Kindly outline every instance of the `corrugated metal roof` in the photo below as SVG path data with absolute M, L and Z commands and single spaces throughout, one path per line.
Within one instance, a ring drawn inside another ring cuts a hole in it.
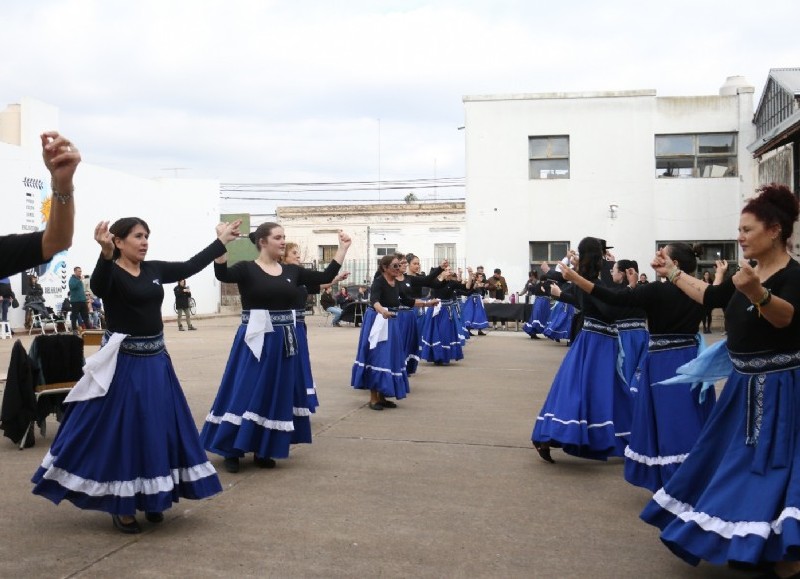
M 795 95 L 800 95 L 800 68 L 780 68 L 778 69 L 770 69 L 769 77 L 773 79 L 785 89 L 788 92 Z

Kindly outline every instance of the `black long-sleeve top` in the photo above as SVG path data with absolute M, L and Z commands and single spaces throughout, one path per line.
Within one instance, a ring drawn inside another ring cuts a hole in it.
M 164 297 L 163 284 L 173 283 L 192 276 L 202 270 L 214 259 L 226 253 L 225 245 L 220 240 L 216 240 L 186 262 L 146 261 L 141 262 L 139 275 L 135 276 L 120 267 L 111 259 L 107 260 L 100 256 L 90 279 L 90 286 L 93 293 L 103 299 L 108 329 L 113 332 L 124 333 L 135 336 L 149 336 L 156 335 L 163 331 L 163 323 L 161 315 L 161 307 Z
M 317 286 L 332 282 L 342 265 L 333 260 L 323 272 L 306 269 L 298 265 L 288 264 L 281 264 L 282 272 L 274 276 L 267 273 L 254 261 L 243 261 L 228 267 L 227 263 L 215 263 L 214 267 L 216 278 L 221 281 L 229 283 L 236 283 L 240 293 L 243 309 L 289 310 L 299 308 L 301 304 L 303 309 L 308 291 L 305 287 L 301 290 L 301 286 Z
M 432 269 L 428 275 L 418 274 L 406 273 L 403 280 L 399 280 L 401 293 L 415 299 L 423 299 L 423 288 L 434 288 L 440 285 L 438 278 L 442 271 L 442 267 L 437 267 Z
M 704 294 L 704 305 L 711 308 L 724 307 L 727 333 L 727 344 L 729 351 L 739 353 L 776 352 L 787 352 L 800 350 L 800 317 L 797 312 L 800 307 L 800 264 L 792 258 L 785 268 L 781 269 L 762 283 L 764 287 L 770 289 L 773 294 L 789 302 L 794 308 L 794 315 L 789 325 L 784 328 L 775 328 L 763 316 L 759 316 L 758 310 L 745 295 L 738 291 L 730 278 L 718 286 L 708 286 Z
M 370 303 L 373 307 L 377 303 L 386 308 L 395 308 L 400 306 L 401 304 L 409 307 L 413 307 L 415 303 L 416 299 L 400 292 L 400 282 L 395 281 L 395 285 L 391 286 L 382 274 L 374 279 L 370 291 Z
M 555 297 L 556 300 L 572 304 L 583 312 L 584 316 L 608 323 L 612 323 L 618 320 L 629 319 L 639 317 L 644 317 L 643 313 L 635 314 L 635 311 L 628 307 L 620 307 L 607 304 L 592 295 L 585 292 L 571 283 L 563 288 L 560 296 Z M 609 284 L 601 280 L 595 282 L 595 288 L 602 286 L 607 287 L 610 285 L 617 286 L 617 284 Z
M 612 287 L 597 284 L 591 294 L 605 303 L 622 306 L 634 306 L 642 308 L 646 312 L 648 323 L 648 328 L 651 334 L 696 334 L 704 314 L 704 307 L 693 300 L 672 284 L 668 283 L 648 283 L 631 288 L 627 286 L 616 289 Z
M 42 252 L 42 243 L 44 231 L 31 233 L 0 236 L 0 279 L 20 272 L 45 262 Z
M 465 295 L 471 292 L 469 291 L 463 283 L 451 280 L 443 283 L 440 287 L 432 289 L 432 296 L 441 300 L 450 300 L 454 299 L 456 295 Z

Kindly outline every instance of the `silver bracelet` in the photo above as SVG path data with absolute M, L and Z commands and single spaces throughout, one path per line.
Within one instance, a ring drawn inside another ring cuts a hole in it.
M 57 191 L 54 185 L 51 180 L 51 186 L 52 196 L 59 202 L 63 205 L 66 205 L 67 202 L 71 200 L 74 192 L 74 185 L 68 193 L 62 194 Z

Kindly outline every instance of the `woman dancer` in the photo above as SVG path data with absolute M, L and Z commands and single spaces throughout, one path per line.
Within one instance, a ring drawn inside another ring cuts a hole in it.
M 451 361 L 463 360 L 463 328 L 457 303 L 457 293 L 469 293 L 472 279 L 468 280 L 469 286 L 458 280 L 458 274 L 447 269 L 439 276 L 443 280 L 442 286 L 432 289 L 432 295 L 440 301 L 440 307 L 430 309 L 426 312 L 422 330 L 420 358 L 438 365 L 449 365 Z
M 474 336 L 471 331 L 477 328 L 479 337 L 487 334 L 482 331 L 490 325 L 485 310 L 483 303 L 483 296 L 485 293 L 485 286 L 486 280 L 483 273 L 473 273 L 472 269 L 468 267 L 468 273 L 471 284 L 470 291 L 464 304 L 462 310 L 462 317 L 464 327 L 470 336 Z
M 336 275 L 330 284 L 303 286 L 298 286 L 297 300 L 294 308 L 297 322 L 296 331 L 298 346 L 298 354 L 301 360 L 302 374 L 306 390 L 308 404 L 307 408 L 310 413 L 314 413 L 319 404 L 315 383 L 311 369 L 307 327 L 305 321 L 305 314 L 308 295 L 319 294 L 323 286 L 329 289 L 332 284 L 345 279 L 349 276 L 349 272 L 343 272 Z M 287 242 L 285 246 L 285 253 L 280 263 L 297 266 L 301 266 L 301 255 L 299 249 L 299 245 L 293 242 Z M 299 423 L 307 421 L 307 414 L 300 409 L 295 409 L 295 433 L 302 439 L 302 434 L 306 429 Z M 332 261 L 328 269 L 338 268 Z
M 365 313 L 351 377 L 351 384 L 355 389 L 370 390 L 369 408 L 380 412 L 386 408 L 396 408 L 396 403 L 386 398 L 404 399 L 409 391 L 409 385 L 406 367 L 406 349 L 403 343 L 403 334 L 396 318 L 397 309 L 401 304 L 409 307 L 431 305 L 435 305 L 439 300 L 432 300 L 427 303 L 401 294 L 400 285 L 396 280 L 401 270 L 400 261 L 396 255 L 386 255 L 380 260 L 379 275 L 375 277 L 370 292 L 370 306 Z
M 646 320 L 646 315 L 643 309 L 629 304 L 619 304 L 628 306 L 625 312 L 621 313 L 615 324 L 619 332 L 620 350 L 620 358 L 618 362 L 618 370 L 624 381 L 629 387 L 636 389 L 635 380 L 641 373 L 644 362 L 647 356 L 649 336 Z M 611 270 L 611 276 L 613 283 L 621 287 L 635 287 L 638 276 L 638 265 L 635 261 L 623 259 L 615 262 Z
M 756 197 L 748 200 L 740 215 L 738 240 L 743 256 L 738 273 L 718 286 L 711 286 L 685 273 L 663 252 L 653 263 L 655 270 L 700 304 L 725 308 L 730 375 L 715 407 L 688 458 L 642 512 L 642 519 L 661 528 L 661 539 L 677 555 L 693 565 L 704 559 L 712 563 L 738 562 L 752 564 L 774 563 L 773 571 L 763 577 L 800 577 L 800 494 L 800 398 L 797 394 L 800 380 L 800 266 L 786 250 L 800 211 L 797 198 L 786 186 L 773 184 L 761 187 Z M 755 266 L 744 260 L 755 260 Z
M 94 359 L 112 370 L 113 378 L 92 383 L 87 372 L 68 397 L 67 409 L 53 444 L 33 478 L 34 492 L 58 503 L 65 498 L 83 509 L 110 512 L 115 527 L 123 533 L 140 533 L 141 529 L 135 517 L 136 510 L 145 511 L 147 521 L 158 523 L 163 520 L 163 512 L 180 498 L 201 499 L 221 492 L 221 485 L 199 442 L 195 425 L 164 344 L 161 308 L 164 297 L 163 284 L 174 283 L 199 272 L 215 258 L 225 253 L 225 244 L 237 237 L 240 221 L 217 225 L 217 240 L 185 263 L 145 261 L 149 243 L 149 227 L 142 219 L 132 217 L 118 220 L 109 229 L 108 222 L 100 222 L 95 229 L 95 240 L 101 245 L 101 253 L 90 280 L 92 292 L 104 300 L 107 325 L 103 346 Z M 86 367 L 102 368 L 87 361 Z
M 274 458 L 288 458 L 290 443 L 311 443 L 307 380 L 304 376 L 296 327 L 298 315 L 296 308 L 303 286 L 331 282 L 340 268 L 351 242 L 347 234 L 339 231 L 339 247 L 329 267 L 323 272 L 316 272 L 294 265 L 279 263 L 285 252 L 285 237 L 283 228 L 276 223 L 267 222 L 260 225 L 249 237 L 260 253 L 255 260 L 239 262 L 228 268 L 226 255 L 215 260 L 215 275 L 222 282 L 237 283 L 242 300 L 242 323 L 237 330 L 217 395 L 201 432 L 201 441 L 207 450 L 223 456 L 225 469 L 233 474 L 239 471 L 241 456 L 253 451 L 255 465 L 262 468 L 274 468 Z
M 596 298 L 611 304 L 640 306 L 646 311 L 650 335 L 648 354 L 639 377 L 632 386 L 636 391 L 633 422 L 629 445 L 625 450 L 625 478 L 629 483 L 655 491 L 662 487 L 685 459 L 698 437 L 714 405 L 715 397 L 713 389 L 705 393 L 701 402 L 699 390 L 690 385 L 666 385 L 658 383 L 674 376 L 678 367 L 696 357 L 700 340 L 698 329 L 705 309 L 672 284 L 656 283 L 642 284 L 620 291 L 593 284 L 571 271 L 564 273 L 565 277 Z M 674 243 L 664 247 L 664 254 L 686 273 L 693 273 L 697 266 L 696 251 L 686 243 Z M 636 273 L 630 268 L 629 275 Z
M 395 255 L 401 263 L 400 274 L 396 279 L 402 295 L 418 300 L 422 300 L 423 288 L 437 287 L 440 283 L 437 278 L 448 264 L 445 259 L 438 268 L 433 268 L 427 277 L 420 272 L 420 263 L 418 257 L 413 254 L 399 254 Z M 406 308 L 402 306 L 397 311 L 397 319 L 401 328 L 406 354 L 406 368 L 409 376 L 415 374 L 419 362 L 421 325 L 416 321 L 420 316 L 424 317 L 424 308 Z
M 630 432 L 632 409 L 632 395 L 617 371 L 616 364 L 619 351 L 618 332 L 614 324 L 619 310 L 601 303 L 576 287 L 575 296 L 585 314 L 583 327 L 567 353 L 556 375 L 546 400 L 537 418 L 532 434 L 532 442 L 542 458 L 549 462 L 554 462 L 550 454 L 550 447 L 561 447 L 569 454 L 581 457 L 605 460 L 608 456 L 622 456 Z M 588 237 L 580 241 L 578 269 L 582 276 L 597 283 L 602 283 L 599 278 L 603 259 L 602 247 L 599 239 Z M 550 290 L 557 298 L 560 292 L 555 284 Z

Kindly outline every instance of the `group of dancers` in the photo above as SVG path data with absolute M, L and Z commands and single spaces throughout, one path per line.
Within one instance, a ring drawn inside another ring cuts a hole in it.
M 481 298 L 484 285 L 481 272 L 474 273 L 469 267 L 467 279 L 462 281 L 460 272 L 451 271 L 446 259 L 427 275 L 420 272 L 420 262 L 416 254 L 396 254 L 384 256 L 380 261 L 370 292 L 370 305 L 365 314 L 352 370 L 351 383 L 354 389 L 370 390 L 369 408 L 378 411 L 397 407 L 396 401 L 405 398 L 409 392 L 409 376 L 415 373 L 421 359 L 442 367 L 463 359 L 465 342 L 473 336 L 472 329 L 476 329 L 483 335 L 483 331 L 489 324 Z M 462 295 L 467 297 L 462 308 Z M 431 293 L 424 298 L 427 289 Z
M 225 245 L 239 236 L 240 221 L 218 224 L 216 241 L 185 262 L 145 260 L 149 247 L 150 226 L 140 218 L 123 218 L 111 225 L 102 221 L 94 230 L 101 252 L 89 284 L 106 305 L 107 329 L 100 351 L 87 361 L 83 379 L 72 389 L 59 431 L 33 479 L 33 492 L 58 503 L 65 499 L 82 508 L 109 512 L 115 527 L 126 534 L 142 532 L 135 512 L 144 511 L 147 522 L 163 522 L 163 512 L 181 498 L 202 499 L 222 491 L 217 474 L 205 451 L 221 455 L 226 471 L 239 473 L 242 458 L 250 453 L 257 468 L 275 468 L 277 459 L 288 458 L 291 445 L 312 442 L 310 417 L 319 405 L 311 368 L 305 317 L 306 296 L 347 277 L 340 269 L 352 240 L 340 230 L 338 251 L 327 268 L 320 272 L 302 268 L 296 244 L 287 243 L 283 228 L 276 223 L 263 223 L 249 236 L 259 252 L 255 260 L 228 265 Z M 370 306 L 365 316 L 352 385 L 371 390 L 370 409 L 391 408 L 408 393 L 408 374 L 413 374 L 420 359 L 444 365 L 462 358 L 465 335 L 461 312 L 453 295 L 458 291 L 469 292 L 471 284 L 455 280 L 446 261 L 426 275 L 420 273 L 416 256 L 394 256 L 384 259 L 374 282 Z M 199 436 L 165 347 L 160 309 L 164 296 L 163 285 L 187 278 L 213 262 L 217 280 L 237 284 L 242 301 L 242 314 L 219 387 Z M 469 320 L 480 328 L 489 324 L 481 308 Z M 419 299 L 425 287 L 432 288 L 432 298 Z
M 690 247 L 675 242 L 657 252 L 651 265 L 664 282 L 625 288 L 606 279 L 603 246 L 597 238 L 582 239 L 574 266 L 560 272 L 568 287 L 551 286 L 551 296 L 577 306 L 583 321 L 559 369 L 533 429 L 532 440 L 542 458 L 552 463 L 552 447 L 584 458 L 626 457 L 625 479 L 655 492 L 640 517 L 661 529 L 661 540 L 684 561 L 767 568 L 761 577 L 800 578 L 800 315 L 800 264 L 786 251 L 800 212 L 797 198 L 786 186 L 774 184 L 761 187 L 741 211 L 738 239 L 743 259 L 734 275 L 713 286 L 695 277 L 696 259 Z M 286 245 L 283 229 L 275 223 L 261 225 L 250 237 L 258 249 L 257 259 L 226 267 L 225 244 L 239 236 L 239 222 L 218 224 L 214 242 L 185 262 L 147 261 L 150 229 L 140 218 L 126 218 L 94 228 L 101 253 L 90 281 L 93 292 L 104 300 L 108 327 L 101 350 L 87 361 L 83 377 L 71 392 L 59 431 L 33 479 L 33 492 L 58 503 L 65 499 L 82 508 L 111 513 L 114 526 L 125 534 L 142 532 L 135 515 L 140 510 L 151 523 L 163 522 L 163 512 L 181 498 L 201 499 L 222 491 L 219 479 L 204 451 L 223 455 L 227 469 L 236 471 L 244 454 L 253 453 L 256 466 L 270 468 L 297 442 L 310 442 L 309 416 L 317 406 L 300 303 L 306 292 L 336 279 L 351 239 L 340 231 L 338 252 L 325 272 L 314 272 L 284 261 Z M 442 267 L 435 278 L 407 275 L 398 256 L 383 258 L 360 337 L 352 385 L 370 391 L 370 407 L 385 409 L 408 392 L 408 371 L 414 357 L 405 327 L 420 325 L 419 353 L 440 351 L 454 361 L 470 326 L 459 320 L 452 329 L 440 321 L 459 319 L 457 289 L 474 293 L 476 276 L 462 284 Z M 238 283 L 244 308 L 217 396 L 199 436 L 165 347 L 161 314 L 163 286 L 191 276 L 214 260 L 217 279 Z M 74 224 L 73 176 L 81 155 L 71 142 L 57 133 L 42 134 L 43 159 L 52 176 L 53 210 L 45 232 L 0 236 L 0 276 L 11 275 L 46 261 L 71 244 Z M 705 350 L 698 329 L 707 308 L 724 308 L 726 339 Z M 407 290 L 433 282 L 433 298 L 421 299 Z M 469 295 L 462 312 L 480 310 L 480 301 Z M 475 329 L 488 322 L 478 313 L 468 321 Z M 612 276 L 624 277 L 625 263 L 619 262 Z M 725 378 L 718 400 L 713 385 Z
M 800 265 L 788 254 L 788 243 L 800 211 L 796 196 L 784 185 L 763 185 L 741 211 L 738 239 L 743 259 L 734 275 L 722 280 L 723 262 L 713 285 L 696 277 L 697 259 L 692 247 L 676 242 L 658 250 L 651 264 L 663 282 L 635 285 L 636 273 L 619 260 L 612 271 L 618 282 L 628 269 L 629 283 L 616 283 L 605 274 L 604 248 L 598 238 L 583 238 L 570 266 L 560 268 L 565 286 L 552 285 L 551 296 L 574 304 L 582 315 L 582 325 L 556 374 L 533 428 L 532 441 L 542 459 L 552 464 L 552 448 L 583 458 L 625 457 L 624 479 L 655 493 L 640 518 L 661 529 L 661 539 L 671 551 L 693 566 L 702 561 L 766 571 L 761 577 L 800 578 L 800 320 Z M 724 308 L 726 338 L 707 349 L 699 329 L 709 308 Z M 717 401 L 714 383 L 726 379 Z

